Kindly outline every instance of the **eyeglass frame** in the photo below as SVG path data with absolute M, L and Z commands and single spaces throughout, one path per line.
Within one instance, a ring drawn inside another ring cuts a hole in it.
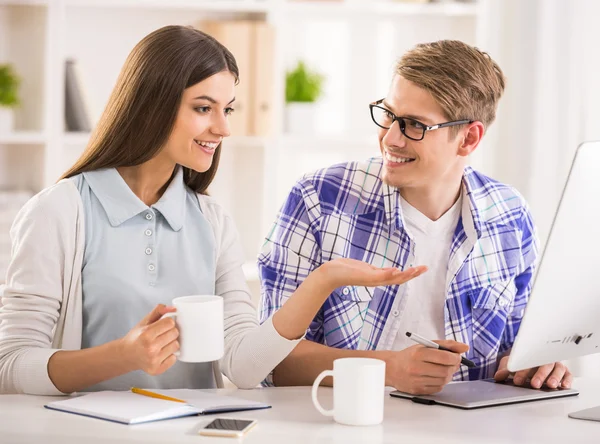
M 379 105 L 386 99 L 381 99 L 369 104 L 371 116 L 374 123 L 379 127 L 383 129 L 389 130 L 397 120 L 399 127 L 402 134 L 409 139 L 415 141 L 419 141 L 423 140 L 427 131 L 435 130 L 441 128 L 473 123 L 475 120 L 464 119 L 460 120 L 450 121 L 433 125 L 427 125 L 417 120 L 412 118 L 396 116 L 392 111 Z M 406 132 L 406 125 L 405 120 L 408 119 L 414 121 L 422 125 L 423 127 L 423 133 L 421 139 L 416 139 L 407 135 Z M 392 117 L 392 122 L 387 128 L 379 124 L 374 117 L 373 108 L 381 109 L 387 111 Z M 403 121 L 405 125 L 402 125 Z

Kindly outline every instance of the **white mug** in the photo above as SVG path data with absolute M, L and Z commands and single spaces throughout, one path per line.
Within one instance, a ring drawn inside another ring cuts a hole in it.
M 224 326 L 223 303 L 222 297 L 211 295 L 199 295 L 173 298 L 172 305 L 178 310 L 173 313 L 167 313 L 163 317 L 174 317 L 179 333 L 180 350 L 175 353 L 179 361 L 188 362 L 211 362 L 220 359 L 224 353 Z
M 333 371 L 329 370 L 323 371 L 314 381 L 312 389 L 312 399 L 315 406 L 320 413 L 326 416 L 333 416 L 336 422 L 347 425 L 373 425 L 380 424 L 383 419 L 385 380 L 385 362 L 379 359 L 363 358 L 342 358 L 334 360 L 334 366 Z M 333 400 L 334 408 L 326 411 L 320 404 L 317 398 L 318 388 L 322 380 L 328 376 L 333 376 Z

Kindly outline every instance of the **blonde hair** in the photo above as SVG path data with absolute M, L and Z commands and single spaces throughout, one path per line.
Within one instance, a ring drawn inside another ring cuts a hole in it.
M 465 119 L 481 121 L 486 128 L 494 121 L 499 100 L 505 88 L 505 78 L 499 66 L 488 54 L 460 41 L 452 40 L 443 40 L 435 42 L 419 44 L 400 58 L 396 66 L 396 73 L 409 81 L 430 92 L 449 120 L 458 120 Z

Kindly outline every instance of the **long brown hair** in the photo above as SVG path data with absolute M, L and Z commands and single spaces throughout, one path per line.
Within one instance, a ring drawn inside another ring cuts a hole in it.
M 61 178 L 68 178 L 80 173 L 105 168 L 139 165 L 153 158 L 166 143 L 174 125 L 184 90 L 219 72 L 230 71 L 238 82 L 239 71 L 234 57 L 229 50 L 212 37 L 196 29 L 182 26 L 165 26 L 148 35 L 138 43 L 129 55 L 122 69 L 107 105 L 93 133 L 84 153 Z M 186 185 L 196 192 L 205 194 L 217 171 L 221 149 L 220 144 L 215 151 L 212 164 L 208 171 L 200 173 L 184 167 L 184 178 Z

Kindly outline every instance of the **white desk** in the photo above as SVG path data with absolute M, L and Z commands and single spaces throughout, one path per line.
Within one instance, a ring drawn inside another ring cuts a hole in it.
M 543 401 L 468 411 L 439 406 L 416 405 L 410 401 L 386 397 L 384 424 L 370 427 L 354 427 L 335 424 L 331 418 L 323 417 L 313 408 L 308 387 L 259 389 L 248 391 L 226 389 L 221 392 L 272 404 L 272 409 L 239 413 L 230 416 L 256 418 L 260 422 L 244 439 L 244 444 L 295 443 L 392 443 L 397 444 L 420 443 L 549 443 L 562 442 L 566 444 L 600 442 L 600 423 L 570 419 L 566 413 L 600 404 L 600 379 L 577 379 L 575 386 L 582 392 L 578 397 Z M 132 426 L 127 426 L 100 420 L 44 409 L 43 404 L 58 398 L 18 395 L 0 395 L 0 443 L 93 444 L 113 441 L 123 443 L 216 443 L 225 444 L 239 442 L 228 438 L 210 438 L 197 435 L 196 431 L 212 417 L 190 417 Z M 320 401 L 327 407 L 332 404 L 332 392 L 330 388 L 320 388 Z

